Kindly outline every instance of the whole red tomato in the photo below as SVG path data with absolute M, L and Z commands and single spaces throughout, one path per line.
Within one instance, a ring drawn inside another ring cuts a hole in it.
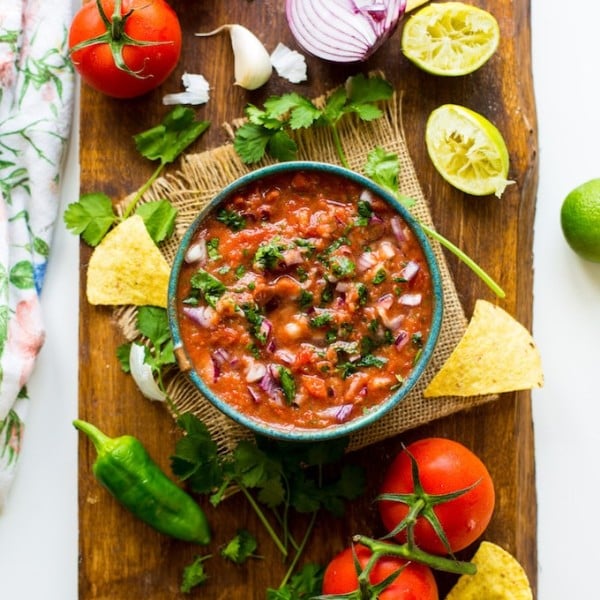
M 105 94 L 119 98 L 130 98 L 141 95 L 155 88 L 165 81 L 178 63 L 181 52 L 181 27 L 177 16 L 171 7 L 163 0 L 89 0 L 76 14 L 70 27 L 69 40 L 72 61 L 76 69 L 87 84 Z M 108 26 L 103 17 L 109 22 Z
M 376 584 L 384 580 L 404 566 L 401 572 L 385 590 L 378 596 L 379 600 L 438 600 L 438 589 L 431 569 L 425 565 L 414 562 L 408 562 L 399 557 L 381 557 L 375 564 L 369 576 L 370 584 Z M 343 594 L 358 590 L 359 584 L 353 554 L 353 548 L 362 569 L 365 567 L 371 555 L 371 551 L 367 547 L 358 544 L 345 549 L 333 558 L 327 566 L 324 574 L 322 594 Z
M 416 460 L 420 482 L 425 495 L 447 494 L 473 486 L 469 491 L 450 500 L 434 505 L 433 510 L 454 553 L 470 545 L 484 532 L 491 518 L 495 502 L 495 494 L 492 479 L 486 467 L 476 455 L 460 443 L 442 438 L 427 438 L 411 444 L 394 459 L 385 476 L 381 490 L 381 494 L 404 494 L 415 492 L 410 454 Z M 438 554 L 448 554 L 447 549 L 429 522 L 421 514 L 414 525 L 414 540 L 416 545 L 427 552 Z M 379 506 L 381 518 L 388 531 L 393 531 L 406 516 L 409 508 L 406 503 L 381 499 Z M 402 530 L 396 537 L 401 542 L 406 542 L 406 530 Z

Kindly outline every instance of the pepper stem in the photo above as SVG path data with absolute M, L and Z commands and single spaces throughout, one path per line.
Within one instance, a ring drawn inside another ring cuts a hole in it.
M 88 436 L 93 443 L 98 453 L 102 452 L 106 446 L 111 440 L 111 438 L 105 434 L 92 424 L 82 420 L 77 419 L 73 421 L 73 425 Z

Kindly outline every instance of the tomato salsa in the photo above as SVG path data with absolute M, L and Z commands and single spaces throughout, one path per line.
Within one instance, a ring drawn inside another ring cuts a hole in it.
M 250 183 L 220 204 L 203 220 L 188 245 L 179 276 L 176 305 L 182 345 L 197 374 L 214 394 L 245 416 L 274 428 L 321 429 L 354 419 L 386 400 L 409 376 L 430 333 L 434 302 L 431 277 L 423 250 L 411 228 L 387 202 L 355 182 L 329 172 L 307 170 L 280 173 Z

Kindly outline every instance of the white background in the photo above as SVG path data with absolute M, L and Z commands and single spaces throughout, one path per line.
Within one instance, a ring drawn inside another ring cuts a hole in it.
M 600 528 L 597 506 L 600 495 L 600 398 L 598 380 L 600 373 L 600 264 L 586 263 L 575 256 L 565 244 L 559 225 L 560 202 L 575 185 L 600 176 L 600 34 L 600 4 L 586 0 L 532 0 L 533 59 L 539 128 L 540 177 L 535 228 L 534 335 L 542 351 L 546 381 L 544 389 L 533 392 L 538 500 L 539 599 L 559 600 L 597 596 Z M 61 220 L 58 224 L 43 296 L 48 337 L 29 388 L 32 400 L 19 472 L 5 511 L 0 518 L 0 597 L 9 600 L 75 600 L 77 596 L 77 437 L 71 423 L 77 412 L 77 357 L 78 239 L 65 232 Z M 67 167 L 63 204 L 78 200 L 77 134 L 75 130 Z

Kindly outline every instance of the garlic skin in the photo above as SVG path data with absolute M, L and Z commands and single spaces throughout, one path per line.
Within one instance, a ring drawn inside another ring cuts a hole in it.
M 295 50 L 292 50 L 282 43 L 278 43 L 277 47 L 271 54 L 271 61 L 272 65 L 279 76 L 286 79 L 292 83 L 299 83 L 307 80 L 307 67 L 305 57 Z
M 182 82 L 185 88 L 185 92 L 166 94 L 162 101 L 164 105 L 186 104 L 197 105 L 207 103 L 210 97 L 210 86 L 205 77 L 200 74 L 194 74 L 185 72 L 182 76 Z
M 249 29 L 237 24 L 226 24 L 211 32 L 205 33 L 197 33 L 196 36 L 203 37 L 214 35 L 224 30 L 229 31 L 234 57 L 234 73 L 235 79 L 234 84 L 249 90 L 254 90 L 265 84 L 271 76 L 273 70 L 269 54 L 260 40 Z

